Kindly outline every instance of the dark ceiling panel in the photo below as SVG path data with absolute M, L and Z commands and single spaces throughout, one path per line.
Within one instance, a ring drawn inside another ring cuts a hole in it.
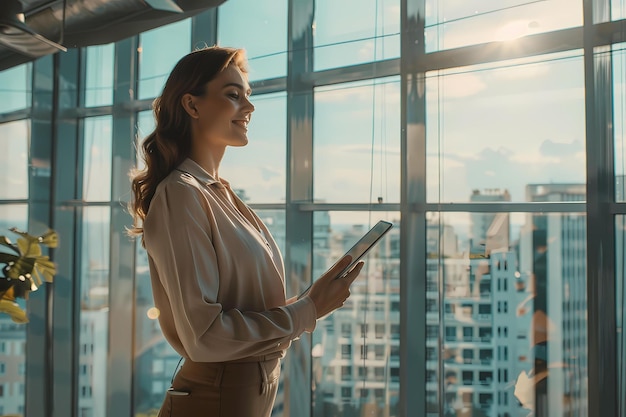
M 25 18 L 25 24 L 31 29 L 41 35 L 68 48 L 73 48 L 99 44 L 105 44 L 123 39 L 151 29 L 191 17 L 203 11 L 221 5 L 225 0 L 70 0 L 66 0 L 65 23 L 63 27 L 63 0 L 21 0 Z M 45 49 L 34 43 L 30 54 L 10 49 L 4 45 L 0 45 L 0 70 L 38 58 L 32 54 L 46 53 Z M 183 13 L 155 9 L 154 7 L 167 8 L 174 10 L 178 5 Z M 2 37 L 8 35 L 3 34 L 0 25 L 0 44 Z M 53 53 L 50 49 L 47 53 Z

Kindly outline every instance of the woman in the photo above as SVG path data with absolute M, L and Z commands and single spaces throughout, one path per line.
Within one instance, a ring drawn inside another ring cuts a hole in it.
M 342 306 L 349 294 L 349 286 L 359 273 L 363 264 L 359 263 L 344 279 L 333 279 L 351 261 L 346 257 L 316 281 L 304 297 L 285 300 L 283 261 L 276 244 L 263 222 L 232 190 L 228 182 L 219 176 L 219 166 L 227 147 L 247 145 L 247 126 L 254 108 L 249 100 L 250 90 L 247 78 L 245 53 L 237 49 L 213 47 L 195 51 L 182 58 L 172 71 L 159 98 L 154 101 L 156 128 L 146 139 L 142 147 L 146 168 L 133 174 L 132 185 L 134 200 L 131 205 L 135 226 L 132 233 L 142 236 L 148 255 L 155 305 L 160 311 L 159 321 L 166 340 L 186 360 L 168 390 L 159 417 L 215 416 L 234 417 L 269 416 L 276 396 L 281 359 L 293 340 L 315 328 L 316 320 Z

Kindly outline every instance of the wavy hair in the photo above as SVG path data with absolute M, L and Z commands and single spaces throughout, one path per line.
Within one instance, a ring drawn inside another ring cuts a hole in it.
M 128 207 L 133 219 L 133 227 L 128 231 L 131 236 L 143 235 L 143 223 L 158 185 L 165 177 L 188 157 L 191 149 L 191 120 L 181 103 L 182 97 L 188 93 L 198 97 L 205 94 L 206 84 L 231 64 L 236 65 L 243 73 L 247 75 L 247 63 L 244 49 L 239 49 L 213 46 L 196 50 L 181 58 L 171 72 L 165 84 L 161 96 L 155 99 L 152 106 L 156 125 L 155 130 L 145 138 L 140 148 L 141 157 L 145 162 L 145 168 L 141 170 L 135 169 L 130 172 L 132 197 Z

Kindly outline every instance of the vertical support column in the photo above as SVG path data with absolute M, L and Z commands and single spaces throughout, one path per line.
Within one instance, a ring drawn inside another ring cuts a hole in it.
M 113 117 L 111 221 L 109 307 L 109 350 L 107 380 L 107 413 L 109 417 L 132 416 L 133 371 L 134 311 L 134 281 L 135 241 L 128 237 L 125 230 L 132 223 L 127 211 L 127 201 L 131 196 L 128 174 L 135 161 L 134 140 L 136 115 L 126 106 L 134 97 L 136 74 L 137 36 L 115 43 L 115 69 Z
M 217 44 L 218 39 L 217 36 L 217 28 L 218 22 L 217 18 L 218 14 L 218 8 L 215 7 L 203 12 L 192 18 L 191 41 L 191 49 L 193 50 Z
M 81 246 L 76 244 L 80 236 L 77 207 L 67 203 L 78 199 L 81 188 L 79 184 L 81 174 L 79 130 L 79 122 L 74 114 L 67 114 L 79 105 L 80 65 L 80 49 L 71 49 L 66 53 L 56 55 L 57 69 L 57 79 L 64 81 L 59 83 L 57 90 L 56 103 L 58 109 L 53 152 L 54 204 L 54 228 L 59 233 L 60 245 L 54 252 L 57 272 L 53 286 L 54 296 L 52 319 L 54 332 L 52 353 L 53 375 L 52 379 L 43 383 L 52 387 L 53 393 L 52 403 L 55 417 L 78 416 L 78 373 L 79 319 L 80 308 L 78 292 L 80 282 L 76 279 L 80 270 Z
M 309 284 L 312 268 L 313 213 L 299 211 L 298 203 L 313 201 L 313 90 L 311 85 L 302 82 L 302 75 L 313 71 L 313 37 L 312 28 L 314 16 L 314 0 L 289 0 L 288 31 L 287 112 L 287 172 L 286 209 L 286 269 L 287 291 L 290 296 L 299 293 Z M 311 338 L 305 334 L 290 350 L 285 367 L 284 415 L 307 417 L 311 415 Z
M 29 229 L 34 235 L 43 232 L 51 225 L 51 182 L 52 162 L 51 158 L 52 140 L 52 131 L 49 127 L 53 125 L 54 68 L 52 55 L 34 61 L 32 74 L 33 78 L 32 85 L 33 90 L 29 166 Z M 52 292 L 48 284 L 44 284 L 35 292 L 31 293 L 28 303 L 28 313 L 30 322 L 28 326 L 25 352 L 26 362 L 25 402 L 27 415 L 34 417 L 48 416 L 51 412 L 51 387 L 46 381 L 50 381 L 51 371 L 50 343 L 52 336 L 52 325 L 49 312 L 52 302 Z
M 401 143 L 401 200 L 400 281 L 401 292 L 400 308 L 400 415 L 404 417 L 415 415 L 426 415 L 426 405 L 425 385 L 426 377 L 426 238 L 426 182 L 425 75 L 419 66 L 425 55 L 424 34 L 425 20 L 425 0 L 401 0 L 401 93 L 402 107 L 401 124 L 402 128 Z
M 610 3 L 606 0 L 584 0 L 584 39 L 587 175 L 587 274 L 588 342 L 588 416 L 617 416 L 617 357 L 615 281 L 615 232 L 614 217 L 607 215 L 610 211 L 610 204 L 615 200 L 612 107 L 613 98 L 612 63 L 610 47 L 594 47 L 597 36 L 595 24 L 609 20 Z

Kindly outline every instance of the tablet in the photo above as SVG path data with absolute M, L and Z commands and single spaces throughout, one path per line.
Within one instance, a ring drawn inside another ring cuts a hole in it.
M 381 220 L 356 242 L 337 262 L 344 257 L 349 255 L 353 258 L 349 265 L 340 272 L 335 279 L 344 278 L 354 266 L 368 253 L 371 248 L 375 246 L 386 233 L 392 228 L 393 224 L 389 222 Z M 298 298 L 302 297 L 307 293 L 310 288 L 309 286 Z M 330 270 L 336 263 L 328 269 Z

